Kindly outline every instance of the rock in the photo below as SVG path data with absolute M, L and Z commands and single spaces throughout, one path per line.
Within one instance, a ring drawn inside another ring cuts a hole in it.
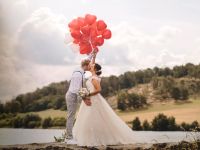
M 146 144 L 139 144 L 121 145 L 111 145 L 107 146 L 89 147 L 83 147 L 75 145 L 68 145 L 64 143 L 52 142 L 54 143 L 35 143 L 20 145 L 10 145 L 0 146 L 0 150 L 169 150 L 186 149 L 199 150 L 200 148 L 200 141 L 198 140 L 194 142 L 189 142 L 183 141 L 179 143 L 164 143 Z

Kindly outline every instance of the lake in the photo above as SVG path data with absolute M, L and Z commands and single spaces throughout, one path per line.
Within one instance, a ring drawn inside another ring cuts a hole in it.
M 7 145 L 20 144 L 37 143 L 41 143 L 54 142 L 54 136 L 59 137 L 64 133 L 64 129 L 15 129 L 1 128 L 0 131 L 0 145 Z M 133 131 L 133 136 L 135 136 L 136 142 L 139 143 L 154 143 L 173 142 L 178 142 L 184 140 L 188 141 L 192 141 L 195 137 L 196 138 L 200 139 L 200 132 L 196 133 L 192 132 L 184 132 L 180 131 L 172 132 L 167 132 L 147 131 Z

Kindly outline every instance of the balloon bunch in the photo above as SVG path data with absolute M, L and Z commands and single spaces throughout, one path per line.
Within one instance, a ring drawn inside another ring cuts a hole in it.
M 106 23 L 102 20 L 98 20 L 97 22 L 97 18 L 95 15 L 87 14 L 86 13 L 85 17 L 79 17 L 75 19 L 72 20 L 68 25 L 68 26 L 70 29 L 70 33 L 73 39 L 73 43 L 79 45 L 79 48 L 80 54 L 90 54 L 94 49 L 97 53 L 98 49 L 98 46 L 102 46 L 104 43 L 104 39 L 110 39 L 111 37 L 111 32 L 107 27 Z

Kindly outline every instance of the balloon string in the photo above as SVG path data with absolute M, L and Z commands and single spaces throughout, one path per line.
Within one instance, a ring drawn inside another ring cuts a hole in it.
M 91 36 L 90 34 L 89 42 L 92 48 L 92 52 L 91 53 L 95 52 L 94 51 L 94 48 L 91 41 Z

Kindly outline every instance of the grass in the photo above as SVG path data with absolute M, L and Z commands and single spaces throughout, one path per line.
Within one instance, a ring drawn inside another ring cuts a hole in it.
M 22 116 L 29 113 L 34 114 L 38 114 L 41 118 L 45 119 L 44 118 L 50 117 L 52 118 L 59 117 L 66 117 L 66 111 L 57 110 L 51 109 L 46 110 L 37 112 L 34 112 L 22 113 L 18 114 Z
M 195 120 L 198 120 L 196 121 L 200 122 L 200 115 L 197 114 L 200 114 L 200 102 L 199 98 L 198 100 L 191 99 L 190 101 L 183 103 L 171 103 L 173 102 L 162 104 L 164 103 L 156 103 L 151 105 L 148 109 L 135 111 L 127 111 L 125 112 L 117 111 L 117 113 L 123 120 L 127 122 L 132 121 L 135 117 L 139 117 L 143 122 L 146 118 L 146 120 L 151 121 L 157 114 L 162 113 L 163 113 L 168 116 L 174 116 L 176 119 L 177 123 L 185 122 L 190 123 Z
M 159 113 L 163 113 L 168 116 L 174 116 L 176 119 L 177 123 L 182 123 L 183 121 L 189 123 L 190 123 L 195 120 L 198 120 L 196 121 L 200 122 L 200 112 L 200 99 L 191 99 L 187 102 L 182 103 L 180 102 L 176 103 L 172 102 L 162 103 L 155 103 L 148 107 L 148 109 L 139 110 L 135 111 L 127 111 L 123 112 L 118 110 L 114 111 L 126 122 L 129 122 L 133 120 L 135 117 L 139 117 L 141 121 L 147 120 L 150 121 Z M 52 118 L 57 117 L 66 117 L 66 111 L 48 109 L 48 110 L 37 112 L 30 112 L 28 113 L 38 114 L 41 118 L 52 117 Z M 24 114 L 19 114 L 22 115 L 26 115 Z

